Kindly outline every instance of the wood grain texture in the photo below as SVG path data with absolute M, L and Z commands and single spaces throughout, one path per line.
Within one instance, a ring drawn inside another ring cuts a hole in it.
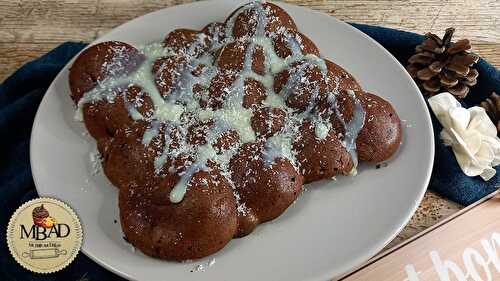
M 152 1 L 140 0 L 125 1 L 119 0 L 37 0 L 33 1 L 13 0 L 0 0 L 0 82 L 24 63 L 37 57 L 63 42 L 68 40 L 89 42 L 118 25 L 146 13 L 177 4 L 192 2 L 192 0 L 156 0 Z M 449 0 L 445 1 L 425 0 L 394 0 L 290 0 L 286 2 L 311 8 L 334 16 L 342 20 L 362 23 L 373 24 L 420 33 L 433 32 L 441 35 L 447 27 L 453 26 L 457 29 L 456 38 L 470 38 L 474 51 L 496 66 L 500 66 L 500 0 Z M 408 238 L 459 210 L 461 206 L 448 201 L 429 191 L 421 205 L 409 224 L 389 246 L 392 246 Z
M 0 0 L 0 82 L 26 61 L 36 57 L 64 41 L 72 40 L 88 42 L 118 25 L 146 13 L 177 4 L 192 2 L 192 0 L 171 0 L 155 1 L 135 0 L 131 1 L 109 0 L 48 0 L 42 1 Z M 423 0 L 399 1 L 347 0 L 326 1 L 316 0 L 290 0 L 286 2 L 312 8 L 334 16 L 342 20 L 379 25 L 422 33 L 429 31 L 441 34 L 444 29 L 455 25 L 457 38 L 468 38 L 472 41 L 475 51 L 496 66 L 500 66 L 500 1 L 488 0 L 451 0 L 445 1 Z

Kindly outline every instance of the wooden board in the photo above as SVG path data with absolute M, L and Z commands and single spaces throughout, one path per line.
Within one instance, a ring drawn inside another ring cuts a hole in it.
M 138 0 L 127 1 L 117 0 L 0 0 L 0 82 L 24 63 L 37 57 L 63 42 L 68 40 L 89 42 L 118 25 L 146 13 L 173 5 L 191 2 L 193 0 L 158 0 L 154 1 Z M 474 51 L 498 67 L 500 63 L 500 1 L 486 0 L 451 0 L 445 1 L 423 0 L 371 0 L 291 0 L 287 2 L 312 8 L 346 21 L 373 24 L 422 33 L 430 31 L 441 35 L 447 27 L 453 26 L 457 29 L 456 38 L 469 38 L 472 42 Z M 399 243 L 454 213 L 462 207 L 428 191 L 423 202 L 409 224 L 388 247 Z
M 377 256 L 355 271 L 339 279 L 345 281 L 355 281 L 374 280 L 397 281 L 405 280 L 412 281 L 424 280 L 429 281 L 462 280 L 500 280 L 500 191 L 459 212 L 448 219 L 406 242 Z
M 0 82 L 27 60 L 35 58 L 64 41 L 72 40 L 90 42 L 101 34 L 126 21 L 149 12 L 173 5 L 191 2 L 193 0 L 171 0 L 155 1 L 135 0 L 131 1 L 109 0 L 48 0 L 44 1 L 0 0 Z M 469 38 L 472 42 L 474 50 L 496 66 L 500 66 L 500 1 L 474 0 L 451 0 L 445 1 L 423 0 L 372 1 L 362 0 L 288 0 L 287 2 L 312 8 L 330 14 L 342 20 L 379 25 L 422 33 L 430 31 L 440 34 L 446 27 L 453 26 L 457 28 L 456 38 Z

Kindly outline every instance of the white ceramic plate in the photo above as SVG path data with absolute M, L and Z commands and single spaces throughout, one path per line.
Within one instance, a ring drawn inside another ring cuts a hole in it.
M 118 219 L 117 189 L 110 184 L 102 172 L 94 175 L 89 153 L 95 150 L 94 140 L 81 135 L 86 131 L 83 124 L 74 121 L 74 107 L 69 97 L 68 65 L 59 74 L 47 91 L 36 116 L 31 139 L 31 166 L 39 195 L 57 197 L 72 206 L 80 216 L 84 231 L 83 252 L 101 265 L 127 278 L 146 280 L 326 280 L 344 272 L 366 260 L 383 248 L 406 224 L 421 200 L 430 177 L 434 150 L 429 114 L 416 86 L 400 64 L 382 47 L 359 31 L 334 18 L 305 8 L 279 3 L 295 20 L 299 29 L 314 41 L 324 56 L 341 65 L 356 77 L 364 89 L 376 93 L 390 101 L 405 122 L 404 141 L 398 154 L 383 168 L 377 169 L 373 166 L 361 166 L 357 177 L 340 178 L 336 181 L 324 181 L 307 186 L 307 191 L 278 219 L 260 226 L 249 236 L 231 241 L 225 248 L 211 257 L 188 263 L 167 262 L 150 258 L 135 250 L 122 239 L 120 224 L 113 221 Z M 138 18 L 118 27 L 96 41 L 118 40 L 133 44 L 138 44 L 161 40 L 171 30 L 182 27 L 199 29 L 210 22 L 223 20 L 244 1 L 223 0 L 188 4 L 157 11 Z M 215 264 L 204 271 L 191 272 L 197 265 L 205 263 L 215 258 Z

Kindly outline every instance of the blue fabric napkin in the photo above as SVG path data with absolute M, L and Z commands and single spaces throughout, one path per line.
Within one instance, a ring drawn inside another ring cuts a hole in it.
M 0 234 L 0 280 L 123 280 L 92 261 L 80 253 L 70 266 L 54 274 L 45 275 L 29 272 L 17 264 L 8 251 L 5 235 L 8 221 L 12 213 L 23 203 L 37 196 L 32 178 L 29 159 L 29 143 L 32 124 L 39 104 L 46 90 L 57 74 L 71 58 L 79 52 L 87 44 L 67 42 L 61 45 L 44 56 L 25 65 L 4 81 L 0 86 L 0 204 L 3 208 L 0 218 L 1 229 Z M 467 205 L 494 191 L 500 177 L 500 170 L 497 166 L 497 175 L 488 182 L 482 181 L 479 177 L 469 178 L 462 173 L 450 148 L 443 145 L 439 138 L 441 127 L 434 117 L 436 152 L 433 174 L 429 187 L 446 197 L 459 203 Z M 385 47 L 404 65 L 409 57 L 413 54 L 415 46 L 423 40 L 423 36 L 417 34 L 379 27 L 359 24 L 351 24 L 355 27 L 366 33 Z M 500 92 L 500 72 L 484 60 L 480 60 L 476 67 L 479 72 L 478 83 L 463 102 L 466 107 L 472 106 L 481 101 L 493 91 Z

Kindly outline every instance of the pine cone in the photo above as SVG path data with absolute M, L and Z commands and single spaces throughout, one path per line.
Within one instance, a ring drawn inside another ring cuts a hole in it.
M 464 98 L 469 91 L 469 88 L 477 83 L 478 71 L 471 67 L 479 60 L 478 56 L 467 51 L 471 48 L 469 40 L 463 39 L 456 42 L 450 42 L 455 30 L 454 28 L 447 28 L 443 40 L 433 33 L 427 33 L 426 38 L 421 44 L 416 47 L 416 54 L 408 59 L 409 64 L 407 70 L 421 88 L 424 95 L 429 96 L 445 91 L 449 92 L 458 98 Z
M 490 118 L 497 127 L 497 134 L 500 133 L 500 96 L 493 92 L 489 98 L 488 98 L 484 101 L 480 103 L 480 106 L 483 107 Z

